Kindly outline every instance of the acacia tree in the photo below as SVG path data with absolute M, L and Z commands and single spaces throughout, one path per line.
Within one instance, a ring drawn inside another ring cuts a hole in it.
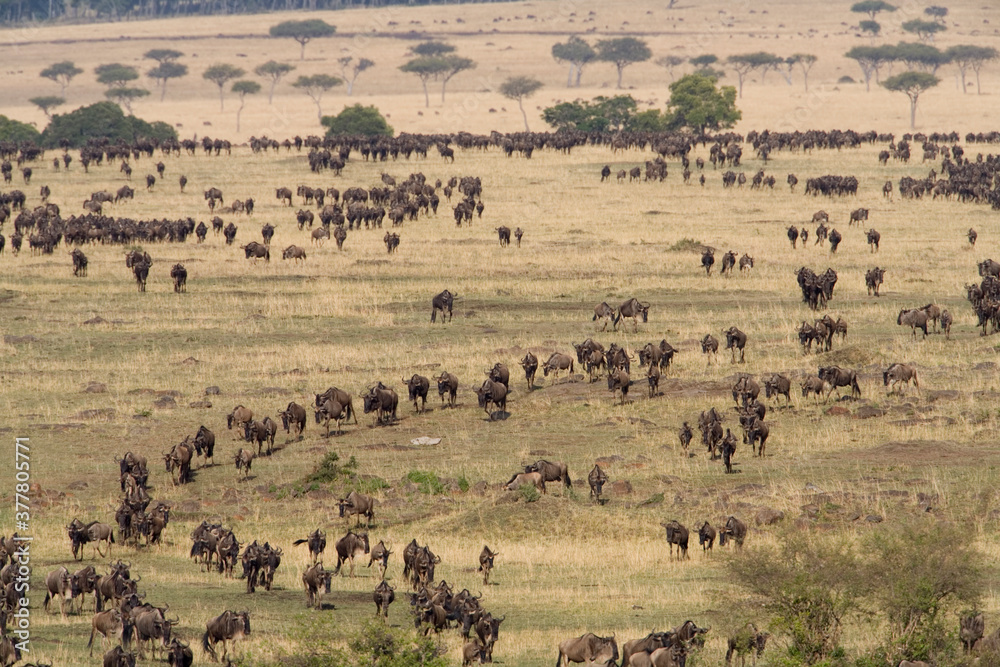
M 917 35 L 920 40 L 925 42 L 933 40 L 935 34 L 947 30 L 944 24 L 934 21 L 926 21 L 919 19 L 913 19 L 902 24 L 903 30 Z
M 882 0 L 864 0 L 851 6 L 851 11 L 857 13 L 864 13 L 869 15 L 873 21 L 877 13 L 884 12 L 895 12 L 897 7 Z
M 875 38 L 881 33 L 881 26 L 877 21 L 871 20 L 864 20 L 859 23 L 859 26 L 862 32 L 868 33 L 872 44 L 874 42 Z
M 283 77 L 295 69 L 295 67 L 289 64 L 271 60 L 255 68 L 254 72 L 258 77 L 270 81 L 268 103 L 273 104 L 273 94 L 276 86 Z
M 317 107 L 318 115 L 318 120 L 322 123 L 322 112 L 321 103 L 323 94 L 331 89 L 345 82 L 338 77 L 325 74 L 317 74 L 309 76 L 301 76 L 291 85 L 306 93 L 313 100 Z
M 159 63 L 176 61 L 176 60 L 184 55 L 182 52 L 172 49 L 151 49 L 145 53 L 143 57 L 149 59 L 157 61 Z
M 518 76 L 509 78 L 501 84 L 499 91 L 504 97 L 517 101 L 524 120 L 526 132 L 530 131 L 526 114 L 523 105 L 523 99 L 529 97 L 542 87 L 543 83 L 533 78 L 522 76 Z
M 567 87 L 572 87 L 575 75 L 576 87 L 580 87 L 582 74 L 584 67 L 597 58 L 597 53 L 589 43 L 575 35 L 570 37 L 567 42 L 554 44 L 551 50 L 553 58 L 558 62 L 569 63 L 569 70 L 567 82 Z
M 304 60 L 304 52 L 306 44 L 313 39 L 329 37 L 335 34 L 337 28 L 320 19 L 310 19 L 298 21 L 286 21 L 271 27 L 269 33 L 271 37 L 292 38 L 301 45 L 300 60 Z
M 937 85 L 941 80 L 929 73 L 909 71 L 893 76 L 880 84 L 889 91 L 906 93 L 910 100 L 910 109 L 911 129 L 915 127 L 915 116 L 919 97 L 925 91 Z
M 183 64 L 169 61 L 163 62 L 147 71 L 147 76 L 155 80 L 161 91 L 160 101 L 164 100 L 168 80 L 174 78 L 179 78 L 188 75 L 188 67 Z
M 969 68 L 973 69 L 976 75 L 977 94 L 981 94 L 980 77 L 980 69 L 987 62 L 1000 58 L 1000 53 L 996 48 L 973 45 L 955 45 L 945 50 L 945 55 L 958 67 L 962 81 L 963 93 L 967 92 L 966 85 L 966 73 Z
M 398 68 L 405 73 L 415 74 L 420 80 L 422 84 L 425 97 L 425 107 L 429 107 L 428 81 L 438 77 L 447 69 L 447 65 L 441 57 L 431 56 L 421 56 L 411 60 Z
M 728 57 L 726 63 L 737 73 L 738 81 L 738 90 L 739 96 L 741 99 L 743 84 L 745 79 L 752 71 L 760 69 L 765 74 L 768 69 L 775 68 L 785 61 L 774 54 L 763 52 L 755 52 L 746 54 L 739 54 Z
M 866 84 L 866 91 L 870 91 L 870 80 L 874 74 L 877 82 L 880 69 L 894 58 L 891 47 L 858 46 L 853 48 L 845 54 L 845 57 L 855 60 L 861 68 Z
M 896 46 L 888 48 L 893 60 L 903 62 L 908 69 L 918 69 L 935 75 L 939 67 L 949 62 L 949 58 L 945 53 L 933 46 L 928 44 L 899 42 Z
M 360 73 L 375 65 L 375 62 L 366 58 L 360 58 L 356 62 L 352 56 L 346 56 L 339 59 L 338 62 L 341 66 L 343 76 L 347 84 L 347 95 L 350 97 L 353 91 L 353 86 Z
M 117 103 L 125 109 L 129 115 L 133 115 L 132 105 L 135 100 L 148 96 L 150 92 L 144 89 L 124 87 L 125 86 L 117 86 L 111 88 L 105 92 L 105 96 L 109 99 Z
M 236 118 L 236 131 L 240 132 L 240 120 L 242 111 L 245 105 L 245 96 L 258 93 L 261 88 L 260 84 L 254 81 L 246 80 L 241 80 L 233 83 L 232 92 L 238 94 L 240 101 L 240 106 L 237 111 Z
M 441 56 L 452 53 L 456 50 L 454 46 L 446 43 L 434 41 L 427 41 L 416 45 L 410 49 L 410 53 L 415 56 Z
M 716 79 L 695 73 L 687 75 L 670 85 L 671 96 L 667 106 L 667 129 L 674 130 L 689 128 L 701 134 L 708 130 L 716 130 L 731 127 L 743 116 L 735 106 L 736 90 L 733 86 L 716 87 Z
M 811 69 L 817 61 L 818 57 L 812 54 L 808 54 L 796 53 L 786 59 L 790 69 L 797 64 L 803 72 L 804 78 L 804 87 L 806 92 L 808 92 L 808 76 Z
M 220 110 L 224 112 L 224 87 L 228 82 L 243 76 L 246 72 L 242 69 L 228 64 L 214 64 L 203 72 L 203 78 L 212 82 L 218 86 L 220 95 Z
M 42 110 L 48 119 L 51 119 L 51 109 L 65 104 L 65 99 L 58 96 L 40 96 L 28 99 L 30 102 Z
M 65 97 L 65 91 L 68 85 L 73 78 L 84 71 L 76 66 L 72 61 L 63 61 L 49 66 L 41 71 L 40 76 L 47 78 L 57 83 L 61 86 L 61 95 Z
M 685 60 L 679 56 L 671 55 L 658 58 L 655 62 L 658 65 L 665 68 L 668 72 L 672 81 L 675 79 L 674 68 L 684 64 Z
M 646 41 L 631 37 L 598 40 L 596 47 L 598 60 L 613 63 L 617 70 L 617 88 L 621 90 L 623 72 L 626 67 L 632 64 L 649 60 L 653 56 Z
M 477 65 L 472 59 L 452 54 L 439 57 L 445 66 L 440 74 L 442 84 L 442 89 L 441 94 L 442 104 L 445 100 L 445 93 L 447 84 L 452 77 L 463 71 L 474 69 Z
M 124 87 L 128 82 L 133 81 L 140 77 L 136 68 L 118 63 L 112 63 L 99 66 L 95 68 L 95 72 L 98 82 L 110 87 Z
M 934 5 L 936 6 L 930 6 L 924 9 L 925 14 L 932 17 L 935 20 L 943 22 L 944 18 L 948 15 L 949 11 L 946 7 Z

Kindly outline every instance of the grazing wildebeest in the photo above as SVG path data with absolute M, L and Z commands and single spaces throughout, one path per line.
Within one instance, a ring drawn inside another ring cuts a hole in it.
M 740 659 L 741 667 L 745 666 L 746 654 L 752 654 L 752 661 L 755 665 L 757 660 L 764 652 L 770 633 L 758 631 L 752 623 L 748 623 L 735 635 L 728 638 L 728 648 L 725 659 L 726 665 L 730 665 L 734 654 Z
M 793 225 L 787 228 L 787 236 L 792 245 L 794 250 L 797 246 L 797 241 L 799 237 L 799 231 L 797 227 Z
M 813 214 L 812 218 L 812 222 L 829 222 L 829 217 L 828 213 L 824 210 L 820 210 Z
M 534 379 L 538 366 L 538 359 L 530 350 L 520 362 L 524 370 L 529 391 L 533 390 Z
M 202 648 L 210 657 L 213 662 L 218 662 L 220 657 L 216 654 L 215 647 L 221 641 L 223 650 L 221 659 L 225 660 L 228 654 L 228 645 L 246 637 L 251 634 L 249 611 L 236 612 L 227 610 L 207 623 L 207 629 L 202 638 Z
M 652 632 L 643 638 L 628 641 L 624 643 L 621 649 L 621 658 L 623 667 L 627 667 L 641 663 L 653 664 L 649 661 L 648 656 L 658 649 L 672 645 L 674 637 L 674 632 Z
M 987 259 L 978 263 L 978 272 L 981 277 L 991 276 L 996 277 L 1000 277 L 1000 263 L 997 262 L 991 259 Z
M 123 618 L 122 611 L 116 607 L 108 610 L 97 612 L 92 618 L 92 630 L 87 646 L 90 650 L 89 656 L 93 656 L 93 640 L 97 634 L 101 634 L 101 644 L 102 648 L 113 639 L 117 638 L 127 645 L 131 632 L 131 620 L 127 617 Z
M 555 379 L 559 371 L 566 370 L 573 374 L 574 370 L 574 362 L 571 356 L 557 352 L 552 354 L 549 358 L 543 365 L 543 376 L 546 377 L 551 373 Z
M 928 334 L 927 325 L 929 320 L 927 313 L 922 310 L 916 309 L 901 309 L 897 318 L 897 324 L 911 326 L 912 337 L 915 339 L 915 333 L 917 329 L 922 330 L 924 339 Z
M 296 546 L 307 543 L 312 563 L 316 563 L 320 555 L 325 551 L 326 545 L 326 533 L 317 529 L 306 538 L 297 540 L 293 542 L 293 546 Z
M 350 571 L 350 575 L 353 579 L 354 573 L 354 559 L 370 552 L 368 533 L 357 534 L 349 530 L 345 535 L 336 542 L 335 546 L 337 553 L 337 564 L 333 574 L 339 574 L 344 563 L 349 561 Z
M 620 392 L 621 396 L 621 403 L 624 404 L 627 399 L 630 383 L 629 373 L 623 368 L 618 368 L 609 372 L 608 379 L 608 391 L 613 392 Z
M 885 270 L 878 267 L 867 270 L 865 277 L 866 285 L 869 296 L 879 296 L 879 290 L 884 278 Z
M 856 222 L 860 224 L 861 222 L 868 221 L 869 217 L 869 209 L 863 208 L 859 208 L 852 211 L 850 215 L 849 222 L 849 226 L 852 226 Z
M 726 275 L 727 273 L 731 274 L 732 269 L 735 267 L 737 259 L 736 253 L 730 250 L 723 255 L 720 271 L 720 275 Z
M 477 571 L 483 573 L 483 584 L 488 585 L 489 584 L 488 580 L 491 572 L 494 567 L 494 560 L 496 556 L 500 555 L 499 552 L 494 552 L 485 544 L 479 556 L 479 567 Z
M 880 234 L 879 232 L 873 229 L 869 229 L 866 233 L 867 239 L 873 253 L 879 250 Z
M 338 500 L 339 512 L 339 518 L 348 518 L 357 514 L 359 526 L 361 517 L 365 517 L 367 521 L 367 525 L 371 526 L 374 519 L 374 514 L 375 500 L 373 497 L 353 491 L 351 491 L 346 498 Z
M 648 312 L 650 304 L 641 302 L 634 298 L 630 298 L 619 306 L 616 318 L 614 322 L 614 327 L 617 331 L 617 326 L 623 319 L 628 318 L 633 319 L 634 331 L 637 331 L 637 326 L 638 318 L 641 316 L 644 323 L 648 322 Z
M 408 380 L 404 378 L 401 381 L 407 386 L 409 399 L 413 402 L 415 411 L 419 413 L 424 411 L 426 403 L 427 395 L 430 386 L 430 382 L 427 377 L 415 374 Z M 418 400 L 421 402 L 418 407 Z
M 594 316 L 592 317 L 592 321 L 596 321 L 599 319 L 603 321 L 602 331 L 606 330 L 607 323 L 610 321 L 616 326 L 616 314 L 614 309 L 606 302 L 603 302 L 594 308 Z
M 679 439 L 683 452 L 686 454 L 693 437 L 693 433 L 688 423 L 684 422 L 679 432 Z
M 296 435 L 300 437 L 304 431 L 307 420 L 307 416 L 305 408 L 293 401 L 289 403 L 284 411 L 277 414 L 282 419 L 283 427 L 287 434 L 292 435 L 291 431 L 294 430 Z
M 791 382 L 789 378 L 781 374 L 774 374 L 764 379 L 765 393 L 766 398 L 776 398 L 783 394 L 786 398 L 786 403 L 790 403 L 790 396 Z
M 317 609 L 322 609 L 322 594 L 330 594 L 330 589 L 333 572 L 325 569 L 322 563 L 318 562 L 313 565 L 304 572 L 302 576 L 302 580 L 305 590 L 307 599 L 306 603 L 308 607 L 314 607 Z
M 699 529 L 699 543 L 703 548 L 703 553 L 711 552 L 717 535 L 716 530 L 708 521 L 705 521 Z
M 389 605 L 394 601 L 395 597 L 393 588 L 383 579 L 375 588 L 373 592 L 373 600 L 376 606 L 376 616 L 381 616 L 387 619 Z
M 715 260 L 714 255 L 714 249 L 709 247 L 704 250 L 701 260 L 701 265 L 706 271 L 706 275 L 710 276 Z
M 941 328 L 944 332 L 947 340 L 950 340 L 950 332 L 951 326 L 953 322 L 953 317 L 947 309 L 942 309 L 940 319 Z
M 701 344 L 702 352 L 707 356 L 709 365 L 713 356 L 717 359 L 718 341 L 711 334 L 708 334 L 702 339 Z
M 566 640 L 560 643 L 556 667 L 560 667 L 564 662 L 567 666 L 571 662 L 576 662 L 601 665 L 606 665 L 610 663 L 616 663 L 618 658 L 618 648 L 614 635 L 607 637 L 600 637 L 592 633 L 588 633 L 579 637 Z
M 238 475 L 242 473 L 244 479 L 248 479 L 251 469 L 253 460 L 255 455 L 252 451 L 240 448 L 236 455 L 234 460 Z
M 523 473 L 515 473 L 509 481 L 503 485 L 508 490 L 516 491 L 523 485 L 531 485 L 543 493 L 547 493 L 544 476 L 539 472 L 527 472 Z
M 65 567 L 60 567 L 46 574 L 45 581 L 46 593 L 43 604 L 44 610 L 48 612 L 49 602 L 54 600 L 57 596 L 60 597 L 60 611 L 62 616 L 66 617 L 66 606 L 68 602 L 72 606 L 73 598 L 79 594 L 79 583 Z
M 970 245 L 974 247 L 978 237 L 978 234 L 974 228 L 969 228 L 967 235 Z
M 442 323 L 445 322 L 444 316 L 447 312 L 448 321 L 451 321 L 454 295 L 447 289 L 433 297 L 432 302 L 432 310 L 431 321 L 433 324 L 436 320 L 437 313 L 440 309 L 442 316 Z
M 174 282 L 174 289 L 175 293 L 186 292 L 186 282 L 188 275 L 186 268 L 181 264 L 177 263 L 171 268 L 170 275 Z
M 510 227 L 503 226 L 494 229 L 498 234 L 500 247 L 504 247 L 509 246 L 510 242 L 511 232 Z
M 126 652 L 122 646 L 117 646 L 104 654 L 103 659 L 103 667 L 135 667 L 136 663 L 136 655 L 130 652 Z M 3 660 L 3 665 L 6 667 L 20 660 L 20 651 L 15 647 L 17 660 Z M 5 636 L 5 640 L 9 641 Z
M 960 617 L 960 638 L 963 644 L 963 648 L 966 653 L 972 650 L 973 646 L 984 636 L 984 615 L 980 612 L 973 612 Z
M 745 363 L 745 347 L 747 340 L 747 335 L 736 327 L 732 326 L 727 330 L 723 330 L 727 342 L 726 349 L 730 349 L 732 354 L 731 363 L 736 363 L 735 356 L 735 352 L 739 349 L 741 356 L 740 363 Z
M 729 516 L 724 526 L 719 532 L 719 542 L 720 546 L 725 546 L 730 539 L 735 542 L 737 550 L 742 548 L 747 532 L 746 524 L 732 516 Z
M 255 259 L 264 258 L 268 263 L 270 259 L 270 253 L 268 247 L 255 241 L 252 241 L 246 245 L 240 248 L 244 250 L 246 259 Z
M 678 558 L 683 559 L 688 559 L 688 552 L 689 532 L 687 528 L 674 519 L 669 522 L 660 524 L 666 529 L 666 537 L 669 547 L 671 560 L 673 557 L 674 546 L 677 545 Z
M 827 391 L 827 398 L 830 392 L 826 390 L 831 389 L 828 383 L 821 378 L 817 377 L 807 377 L 801 384 L 803 399 L 813 394 L 818 402 L 818 396 L 823 395 L 823 391 Z
M 857 379 L 857 375 L 855 371 L 843 369 L 837 366 L 821 367 L 817 376 L 830 385 L 827 397 L 836 389 L 840 387 L 850 387 L 852 396 L 861 397 L 861 391 Z
M 741 274 L 745 272 L 749 274 L 750 269 L 754 268 L 754 258 L 748 255 L 749 254 L 744 254 L 739 261 L 739 266 Z
M 884 386 L 890 388 L 888 392 L 895 388 L 900 383 L 907 385 L 912 382 L 919 394 L 919 382 L 917 372 L 913 366 L 906 364 L 892 363 L 883 373 Z
M 562 462 L 552 462 L 545 460 L 539 460 L 526 466 L 524 470 L 526 473 L 537 472 L 542 474 L 545 482 L 562 482 L 566 488 L 572 488 L 572 483 L 568 471 L 568 466 Z
M 491 379 L 486 379 L 480 388 L 475 389 L 478 399 L 478 405 L 486 411 L 491 421 L 495 418 L 490 407 L 494 407 L 501 412 L 506 412 L 506 403 L 508 390 L 506 386 Z
M 590 489 L 590 496 L 594 498 L 598 503 L 602 502 L 601 496 L 603 491 L 603 487 L 608 481 L 608 476 L 596 463 L 588 476 L 588 482 Z
M 88 259 L 80 249 L 76 248 L 70 253 L 73 264 L 73 276 L 86 276 L 87 274 Z

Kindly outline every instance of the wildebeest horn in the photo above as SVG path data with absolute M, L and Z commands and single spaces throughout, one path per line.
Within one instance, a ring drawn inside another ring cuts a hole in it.
M 179 624 L 179 618 L 178 616 L 175 620 L 165 619 L 168 624 L 174 625 Z

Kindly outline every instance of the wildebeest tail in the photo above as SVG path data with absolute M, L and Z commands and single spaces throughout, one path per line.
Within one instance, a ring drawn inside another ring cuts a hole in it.
M 572 486 L 572 482 L 569 475 L 568 470 L 564 476 L 564 483 L 567 488 L 571 488 Z
M 87 648 L 91 648 L 93 643 L 94 637 L 96 632 L 96 628 L 92 628 L 92 630 L 89 641 L 88 640 Z
M 47 610 L 50 600 L 53 599 L 51 592 L 47 592 L 44 599 L 43 606 L 44 609 Z
M 596 315 L 596 311 L 592 318 L 592 321 L 596 321 L 598 318 L 597 313 Z
M 217 659 L 217 656 L 215 652 L 213 647 L 209 643 L 209 632 L 210 631 L 206 630 L 202 638 L 202 645 L 203 649 L 207 654 L 211 655 L 213 659 Z
M 300 540 L 296 540 L 293 542 L 293 546 L 297 546 L 308 542 L 308 539 L 298 539 Z
M 110 543 L 114 544 L 115 542 L 113 530 L 110 534 L 109 539 L 110 539 Z

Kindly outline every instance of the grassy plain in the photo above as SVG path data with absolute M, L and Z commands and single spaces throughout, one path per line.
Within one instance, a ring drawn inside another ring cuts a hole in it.
M 742 171 L 807 176 L 854 173 L 862 183 L 856 199 L 814 199 L 780 184 L 774 191 L 722 190 L 720 173 L 707 170 L 707 186 L 683 185 L 675 162 L 665 183 L 598 184 L 600 167 L 640 165 L 649 153 L 575 149 L 570 156 L 541 150 L 530 160 L 459 150 L 454 166 L 435 159 L 379 164 L 352 161 L 341 177 L 310 174 L 303 154 L 164 157 L 166 179 L 112 210 L 118 216 L 210 219 L 200 191 L 216 185 L 230 198 L 257 198 L 254 218 L 223 216 L 239 225 L 238 244 L 257 238 L 264 221 L 276 225 L 275 250 L 296 242 L 310 253 L 306 263 L 250 263 L 220 238 L 147 246 L 154 261 L 147 293 L 137 294 L 120 247 L 88 247 L 89 277 L 75 279 L 64 247 L 51 256 L 0 255 L 1 407 L 4 437 L 32 436 L 32 474 L 43 490 L 34 517 L 36 576 L 70 560 L 64 526 L 71 518 L 111 520 L 118 495 L 114 457 L 130 449 L 149 456 L 154 497 L 175 507 L 162 549 L 114 552 L 132 561 L 151 602 L 167 602 L 182 619 L 176 633 L 195 644 L 207 620 L 227 608 L 252 610 L 255 634 L 240 650 L 261 657 L 296 648 L 291 632 L 318 613 L 305 611 L 300 579 L 308 555 L 290 542 L 324 526 L 332 543 L 344 530 L 332 495 L 301 492 L 303 481 L 330 449 L 386 482 L 372 536 L 394 545 L 390 581 L 403 592 L 399 551 L 414 536 L 443 557 L 438 576 L 477 592 L 476 558 L 484 542 L 503 552 L 484 604 L 506 618 L 494 657 L 510 666 L 549 663 L 559 641 L 589 630 L 629 638 L 691 618 L 713 626 L 703 664 L 721 662 L 726 628 L 741 623 L 718 557 L 670 562 L 658 523 L 675 517 L 690 527 L 736 514 L 751 524 L 750 544 L 773 543 L 775 529 L 752 525 L 759 507 L 781 509 L 790 525 L 810 504 L 820 512 L 808 529 L 862 535 L 906 519 L 964 521 L 989 563 L 1000 553 L 997 537 L 1000 391 L 995 338 L 980 338 L 962 286 L 977 279 L 975 262 L 997 253 L 995 211 L 948 201 L 887 201 L 879 195 L 884 180 L 924 176 L 932 164 L 877 166 L 878 145 L 849 150 L 775 154 L 765 167 L 747 151 Z M 380 62 L 358 81 L 356 100 L 379 105 L 402 131 L 518 130 L 519 112 L 487 88 L 509 74 L 533 74 L 548 83 L 533 104 L 613 92 L 612 68 L 592 65 L 580 90 L 568 90 L 547 49 L 573 31 L 647 34 L 657 55 L 766 50 L 820 54 L 808 95 L 774 75 L 746 84 L 740 129 L 837 127 L 902 132 L 907 121 L 904 99 L 833 82 L 856 68 L 838 55 L 864 40 L 854 36 L 846 3 L 815 7 L 776 0 L 764 4 L 703 3 L 668 12 L 657 3 L 530 3 L 336 12 L 327 18 L 349 36 L 309 45 L 301 73 L 325 72 L 344 50 Z M 68 89 L 71 106 L 101 98 L 89 72 L 103 61 L 137 62 L 149 47 L 172 46 L 188 53 L 193 75 L 136 113 L 181 124 L 179 133 L 234 137 L 235 99 L 219 114 L 215 90 L 199 78 L 202 65 L 221 60 L 251 67 L 270 58 L 295 60 L 298 45 L 265 39 L 266 28 L 286 15 L 35 28 L 0 33 L 5 78 L 0 113 L 40 122 L 25 100 L 54 88 L 36 72 L 52 61 L 70 57 L 89 71 Z M 383 170 L 399 179 L 420 170 L 432 181 L 462 174 L 483 177 L 485 217 L 459 230 L 444 201 L 440 215 L 405 224 L 398 254 L 386 256 L 381 230 L 351 232 L 343 250 L 313 247 L 272 195 L 276 186 L 376 186 Z M 329 440 L 311 422 L 304 438 L 255 463 L 253 480 L 240 483 L 230 462 L 237 447 L 223 418 L 239 402 L 266 415 L 335 384 L 356 394 L 379 379 L 400 388 L 399 378 L 443 370 L 459 375 L 461 406 L 417 415 L 402 401 L 398 425 L 373 429 L 366 417 Z M 728 476 L 699 450 L 686 459 L 677 450 L 676 428 L 708 407 L 729 408 L 732 374 L 782 371 L 799 378 L 828 362 L 856 368 L 862 375 L 863 404 L 886 412 L 871 420 L 823 414 L 829 406 L 794 397 L 791 406 L 772 409 L 767 459 L 737 453 L 739 474 Z M 601 382 L 538 380 L 535 392 L 516 378 L 507 421 L 487 423 L 471 389 L 496 360 L 513 368 L 528 348 L 542 358 L 589 336 L 634 347 L 665 338 L 681 350 L 656 399 L 636 384 L 629 404 L 618 406 Z M 244 542 L 266 539 L 286 550 L 274 592 L 245 596 L 242 583 L 201 572 L 187 557 L 190 530 L 204 518 L 219 518 Z M 424 110 L 417 84 L 399 73 L 410 29 L 450 40 L 481 63 L 475 74 L 454 79 L 447 103 Z M 496 490 L 518 466 L 541 457 L 565 460 L 580 481 L 599 457 L 612 479 L 630 484 L 596 507 L 578 483 L 526 505 Z M 841 275 L 829 312 L 850 322 L 849 340 L 823 355 L 802 356 L 794 330 L 813 314 L 801 303 L 793 272 L 802 265 Z M 923 129 L 990 130 L 999 79 L 986 69 L 983 94 L 956 98 L 951 78 L 920 100 Z M 90 616 L 50 617 L 35 607 L 33 659 L 61 665 L 94 664 L 85 656 Z M 245 136 L 317 133 L 312 102 L 282 85 L 270 109 L 261 95 L 243 113 Z M 50 161 L 36 166 L 28 204 L 45 182 L 67 216 L 93 191 L 122 185 L 117 166 L 52 172 Z M 195 483 L 175 489 L 156 460 L 202 423 L 219 435 L 217 465 L 197 471 Z M 339 644 L 372 614 L 370 571 L 334 581 L 331 642 Z M 997 6 L 956 2 L 940 44 L 996 41 Z M 894 323 L 897 310 L 933 301 L 948 307 L 956 318 L 951 342 L 938 335 L 916 342 Z M 619 303 L 632 295 L 652 303 L 650 321 L 637 331 L 596 332 L 589 317 L 598 302 Z M 746 366 L 706 365 L 696 341 L 735 323 L 750 335 Z M 803 225 L 822 207 L 845 238 L 836 256 L 813 244 L 793 251 L 784 236 L 787 224 Z M 756 257 L 750 276 L 705 277 L 684 239 Z M 923 393 L 886 397 L 880 369 L 897 360 L 918 365 Z M 636 96 L 664 104 L 666 72 L 644 63 L 625 72 Z M 447 287 L 459 295 L 453 323 L 429 325 L 429 297 Z M 883 244 L 873 256 L 847 213 L 867 206 Z M 447 492 L 424 495 L 405 478 L 413 470 L 436 472 Z M 880 300 L 865 294 L 864 271 L 877 264 L 889 270 Z M 523 247 L 499 249 L 493 228 L 501 224 L 525 229 Z M 167 273 L 176 261 L 190 272 L 188 294 L 174 295 Z M 995 628 L 1000 601 L 991 587 L 984 598 L 988 632 Z M 869 633 L 850 627 L 847 642 L 858 650 L 873 641 Z M 390 609 L 391 624 L 411 624 L 404 599 Z M 489 482 L 486 494 L 458 491 L 458 479 Z M 902 11 L 884 21 L 888 42 L 898 39 Z M 152 405 L 166 391 L 179 392 L 173 410 Z M 443 636 L 456 663 L 461 644 L 453 631 Z M 412 437 L 442 436 L 439 446 L 412 446 Z M 150 160 L 139 160 L 134 176 L 155 172 Z M 964 239 L 969 226 L 980 232 L 974 251 Z M 105 383 L 107 393 L 85 393 L 89 382 Z M 191 180 L 184 195 L 175 185 L 181 173 Z M 0 517 L 10 533 L 7 494 Z M 327 113 L 349 101 L 334 94 Z M 868 514 L 886 517 L 876 527 L 863 521 Z M 84 410 L 114 409 L 95 419 Z

